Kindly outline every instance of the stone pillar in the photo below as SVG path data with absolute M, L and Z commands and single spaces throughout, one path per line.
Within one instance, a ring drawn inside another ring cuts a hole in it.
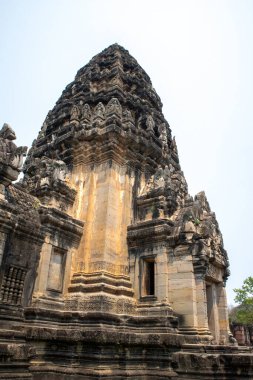
M 228 335 L 230 334 L 229 325 L 228 312 L 227 303 L 226 292 L 224 284 L 222 282 L 218 284 L 217 285 L 217 299 L 218 313 L 219 321 L 220 337 L 224 337 L 226 342 L 228 339 Z
M 130 223 L 131 216 L 129 212 L 132 206 L 132 184 L 126 171 L 126 167 L 115 163 L 104 162 L 92 168 L 85 166 L 75 168 L 73 176 L 73 181 L 79 180 L 84 186 L 78 190 L 76 202 L 73 209 L 73 215 L 77 218 L 84 221 L 86 226 L 85 232 L 80 246 L 78 251 L 76 267 L 77 271 L 83 270 L 87 273 L 91 273 L 101 271 L 106 271 L 115 274 L 121 274 L 125 275 L 128 264 L 128 254 L 126 240 L 127 227 Z M 128 213 L 122 212 L 127 209 Z
M 155 272 L 155 293 L 157 296 L 158 301 L 167 303 L 169 302 L 168 289 L 168 262 L 167 253 L 166 249 L 164 245 L 161 245 L 159 254 L 157 254 Z
M 127 226 L 131 223 L 132 207 L 132 188 L 134 181 L 124 161 L 118 162 L 103 156 L 92 164 L 85 161 L 88 154 L 83 157 L 86 148 L 81 144 L 76 154 L 71 180 L 73 185 L 78 185 L 76 199 L 72 211 L 73 216 L 84 223 L 85 227 L 81 241 L 76 253 L 73 257 L 71 279 L 68 291 L 66 307 L 70 309 L 84 310 L 88 308 L 99 311 L 122 312 L 128 308 L 132 309 L 133 299 L 133 291 L 129 277 L 127 236 Z
M 206 290 L 207 294 L 207 302 L 208 322 L 209 328 L 212 334 L 216 344 L 218 344 L 220 340 L 219 316 L 219 315 L 217 303 L 217 297 L 216 284 L 214 283 L 209 283 L 211 284 L 207 284 Z
M 201 335 L 205 335 L 210 336 L 210 333 L 208 324 L 207 307 L 206 286 L 205 279 L 205 275 L 202 273 L 195 273 L 196 291 L 196 299 L 198 326 L 198 333 Z
M 197 334 L 197 313 L 196 290 L 195 278 L 193 270 L 192 255 L 188 251 L 188 246 L 179 246 L 170 254 L 169 271 L 169 301 L 171 304 L 172 308 L 179 316 L 179 326 L 180 330 L 190 334 Z
M 50 242 L 50 238 L 46 237 L 45 241 L 42 247 L 40 255 L 40 259 L 38 271 L 38 275 L 36 280 L 35 285 L 33 296 L 36 298 L 38 297 L 45 296 L 46 294 L 48 275 L 50 260 L 52 249 L 52 245 Z
M 134 249 L 131 255 L 131 251 L 130 250 L 129 267 L 129 272 L 130 278 L 134 291 L 135 297 L 136 299 L 140 299 L 141 295 L 140 289 L 141 285 L 140 272 L 140 259 L 137 254 L 137 249 Z

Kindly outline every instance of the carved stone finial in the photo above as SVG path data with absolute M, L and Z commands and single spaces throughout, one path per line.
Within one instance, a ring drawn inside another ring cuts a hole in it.
M 21 170 L 23 162 L 23 157 L 26 153 L 28 147 L 17 147 L 13 142 L 16 138 L 15 132 L 13 130 L 9 125 L 5 123 L 0 131 L 0 162 L 1 166 L 0 173 L 0 181 L 6 186 L 10 184 L 13 181 L 17 179 L 18 175 Z
M 168 165 L 165 165 L 165 168 L 163 174 L 164 179 L 165 183 L 165 187 L 170 188 L 172 188 L 172 182 L 170 173 L 170 169 L 169 169 Z
M 2 129 L 0 131 L 0 138 L 4 139 L 9 140 L 9 141 L 14 140 L 16 139 L 16 135 L 14 131 L 9 124 L 5 123 L 4 122 Z
M 164 171 L 161 165 L 159 165 L 155 173 L 153 179 L 154 177 L 153 185 L 154 183 L 154 189 L 159 188 L 163 188 L 165 185 L 164 175 Z
M 178 153 L 177 146 L 175 138 L 175 135 L 172 140 L 171 147 L 172 149 L 172 151 L 177 157 Z
M 195 195 L 195 200 L 194 198 L 195 203 L 197 203 L 204 213 L 205 212 L 211 212 L 211 210 L 208 202 L 204 191 L 202 191 Z
M 164 123 L 160 124 L 160 125 L 158 129 L 160 136 L 159 136 L 164 146 L 167 145 L 167 134 L 166 127 L 165 123 Z

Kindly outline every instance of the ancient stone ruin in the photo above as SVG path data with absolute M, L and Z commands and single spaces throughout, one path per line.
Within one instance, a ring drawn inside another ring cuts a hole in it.
M 229 271 L 228 259 L 215 215 L 211 210 L 204 192 L 198 193 L 194 198 L 189 195 L 185 178 L 180 166 L 176 142 L 162 112 L 162 104 L 148 76 L 133 57 L 123 48 L 116 44 L 104 50 L 78 71 L 74 81 L 68 85 L 54 107 L 48 114 L 38 135 L 27 155 L 23 168 L 24 177 L 14 184 L 21 170 L 25 147 L 17 148 L 13 141 L 15 134 L 9 125 L 5 124 L 0 132 L 0 331 L 0 379 L 67 380 L 102 379 L 253 379 L 253 356 L 249 348 L 239 348 L 229 330 L 225 286 Z

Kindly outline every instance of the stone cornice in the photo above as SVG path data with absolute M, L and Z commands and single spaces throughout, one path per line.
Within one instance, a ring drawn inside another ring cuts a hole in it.
M 64 238 L 70 239 L 76 242 L 74 243 L 79 243 L 81 236 L 83 232 L 84 223 L 82 221 L 75 219 L 68 215 L 54 208 L 50 208 L 41 206 L 39 210 L 40 218 L 42 226 L 42 231 L 47 232 L 55 234 L 56 229 L 60 233 L 64 234 Z
M 31 220 L 27 220 L 24 216 L 20 215 L 19 210 L 14 206 L 16 205 L 11 204 L 6 201 L 0 200 L 0 231 L 5 233 L 9 233 L 15 230 L 15 233 L 20 237 L 27 240 L 28 236 L 31 242 L 36 242 L 40 244 L 43 240 L 43 235 L 40 230 L 40 224 L 37 224 Z
M 137 223 L 128 227 L 128 232 L 127 237 L 129 248 L 133 248 L 141 246 L 140 244 L 148 245 L 159 242 L 166 242 L 168 237 L 171 233 L 173 225 L 173 222 L 167 219 L 158 219 L 152 220 Z

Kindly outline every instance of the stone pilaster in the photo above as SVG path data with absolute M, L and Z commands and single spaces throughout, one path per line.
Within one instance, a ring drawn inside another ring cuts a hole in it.
M 209 328 L 208 324 L 207 305 L 206 289 L 205 274 L 201 273 L 195 273 L 196 292 L 197 308 L 198 330 L 198 334 L 203 336 L 204 337 L 206 336 L 207 339 L 211 339 L 210 334 L 211 334 Z
M 198 326 L 197 311 L 197 300 L 195 278 L 193 268 L 192 258 L 187 245 L 183 246 L 179 246 L 169 255 L 171 255 L 169 263 L 169 297 L 173 310 L 179 317 L 179 325 L 181 331 L 187 334 L 196 334 Z
M 227 303 L 226 290 L 223 282 L 220 282 L 217 286 L 216 290 L 217 294 L 217 299 L 218 315 L 219 321 L 220 337 L 220 341 L 224 343 L 224 342 L 227 343 L 228 341 L 228 337 L 231 333 L 230 332 L 229 326 L 228 311 Z

